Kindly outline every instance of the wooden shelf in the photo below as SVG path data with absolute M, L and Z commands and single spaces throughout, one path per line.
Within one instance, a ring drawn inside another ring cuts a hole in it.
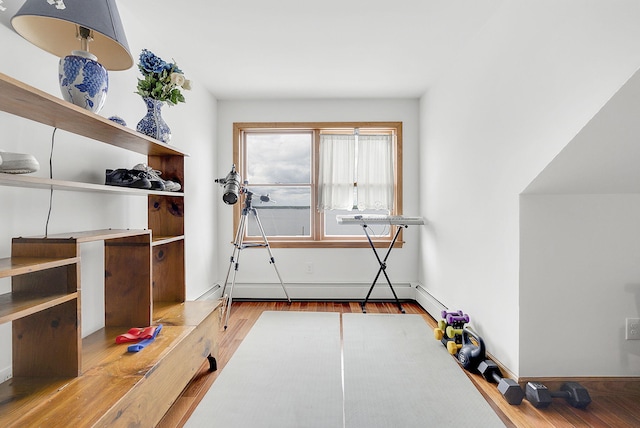
M 101 229 L 99 230 L 83 231 L 66 233 L 52 234 L 45 237 L 24 237 L 14 238 L 14 242 L 18 243 L 25 242 L 41 241 L 45 242 L 64 241 L 74 241 L 77 243 L 84 243 L 98 241 L 105 241 L 114 239 L 144 235 L 150 235 L 151 231 L 147 229 Z
M 172 156 L 170 155 L 189 156 L 185 152 L 109 120 L 31 86 L 27 85 L 4 74 L 0 73 L 0 110 L 28 119 L 131 151 L 147 155 Z
M 184 196 L 184 193 L 178 192 L 158 191 L 105 185 L 52 179 L 29 176 L 22 174 L 14 174 L 0 173 L 0 185 L 26 188 L 63 190 L 68 191 L 76 191 L 109 193 L 135 195 L 150 195 L 148 194 L 171 196 Z
M 47 258 L 25 257 L 14 257 L 10 258 L 4 258 L 0 259 L 0 278 L 20 275 L 53 268 L 73 264 L 79 262 L 79 257 L 63 258 Z
M 73 293 L 52 295 L 30 296 L 22 296 L 11 293 L 0 295 L 0 324 L 22 318 L 52 307 L 78 298 L 78 292 Z
M 153 236 L 152 245 L 153 246 L 157 246 L 184 240 L 184 235 L 180 235 L 178 236 Z

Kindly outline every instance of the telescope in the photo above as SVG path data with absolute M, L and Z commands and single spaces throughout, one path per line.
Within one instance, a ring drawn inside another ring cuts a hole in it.
M 225 178 L 214 179 L 214 181 L 224 187 L 223 197 L 222 198 L 225 203 L 229 205 L 234 205 L 238 200 L 240 194 L 245 194 L 247 199 L 246 203 L 247 207 L 251 207 L 251 204 L 253 193 L 246 187 L 248 183 L 247 181 L 242 182 L 241 176 L 236 170 L 235 163 L 230 171 Z M 268 202 L 276 202 L 270 199 L 269 193 L 265 195 L 260 195 L 259 198 L 261 203 Z
M 236 170 L 235 163 L 231 170 L 226 177 L 218 179 L 214 181 L 224 187 L 224 192 L 222 198 L 225 203 L 229 205 L 235 204 L 238 200 L 239 194 L 243 192 L 243 188 L 241 176 Z
M 234 164 L 231 170 L 226 177 L 214 180 L 224 187 L 223 200 L 226 204 L 231 205 L 237 203 L 240 194 L 245 194 L 245 199 L 241 213 L 239 224 L 235 233 L 234 247 L 229 266 L 222 291 L 225 301 L 223 310 L 226 314 L 224 326 L 225 331 L 228 325 L 229 317 L 233 297 L 233 290 L 239 265 L 238 261 L 240 250 L 248 247 L 261 246 L 265 247 L 269 254 L 269 262 L 274 268 L 289 304 L 291 302 L 288 293 L 280 276 L 264 230 L 256 209 L 252 205 L 252 201 L 253 193 L 247 187 L 248 181 L 243 182 Z M 247 215 L 252 213 L 263 239 L 263 244 L 253 242 L 246 244 L 243 242 L 247 234 Z M 225 294 L 231 270 L 235 266 L 229 294 Z M 272 202 L 268 194 L 259 196 L 261 202 Z

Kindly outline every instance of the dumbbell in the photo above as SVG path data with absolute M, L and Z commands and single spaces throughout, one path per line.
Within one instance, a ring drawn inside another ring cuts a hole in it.
M 449 325 L 453 325 L 457 327 L 462 327 L 464 324 L 469 322 L 470 320 L 469 316 L 466 314 L 448 314 L 445 318 L 447 324 Z
M 446 327 L 447 327 L 446 322 L 444 319 L 438 320 L 438 324 L 436 328 L 434 328 L 434 338 L 437 340 L 441 340 L 444 338 Z
M 468 316 L 454 318 L 453 320 L 450 316 L 449 320 L 453 322 L 453 325 L 449 325 L 446 320 L 439 320 L 436 328 L 434 328 L 434 338 L 441 341 L 445 347 L 450 341 L 455 339 L 455 336 L 460 336 L 462 333 L 462 328 L 465 322 L 468 322 Z
M 445 328 L 446 336 L 451 339 L 446 344 L 447 350 L 451 355 L 455 355 L 461 349 L 463 345 L 462 345 L 461 341 L 456 341 L 454 336 L 462 336 L 463 332 L 463 329 L 457 329 L 450 325 Z
M 452 355 L 456 355 L 462 347 L 462 343 L 456 343 L 455 341 L 451 340 L 447 342 L 447 348 L 448 352 Z
M 578 408 L 586 408 L 591 401 L 590 396 L 586 388 L 576 382 L 565 382 L 559 391 L 551 391 L 543 384 L 535 382 L 528 382 L 525 389 L 527 400 L 531 402 L 534 407 L 539 408 L 545 408 L 551 404 L 553 398 L 563 398 L 572 406 Z
M 456 327 L 462 327 L 464 323 L 469 321 L 468 315 L 465 315 L 461 309 L 455 312 L 450 312 L 443 310 L 441 314 L 442 319 L 438 321 L 438 326 L 434 330 L 434 336 L 436 340 L 441 340 L 446 347 L 446 343 L 450 337 L 446 337 L 445 334 L 446 327 L 450 324 L 454 324 L 455 322 Z
M 490 360 L 485 360 L 478 365 L 478 370 L 487 381 L 498 384 L 497 388 L 507 402 L 512 405 L 519 405 L 525 396 L 524 392 L 520 386 L 515 380 L 503 377 L 497 364 Z
M 447 336 L 451 338 L 452 338 L 457 335 L 460 335 L 460 337 L 463 333 L 463 329 L 461 328 L 454 328 L 454 327 L 450 325 L 446 327 L 445 331 Z
M 455 312 L 449 312 L 445 310 L 441 311 L 441 317 L 442 319 L 446 319 L 448 315 L 455 316 L 463 316 L 464 314 L 462 310 L 459 310 Z

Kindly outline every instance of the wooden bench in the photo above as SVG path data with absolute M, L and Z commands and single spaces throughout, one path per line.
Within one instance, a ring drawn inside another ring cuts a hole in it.
M 79 377 L 61 378 L 15 377 L 0 385 L 0 426 L 5 427 L 45 426 L 50 427 L 153 426 L 157 424 L 207 358 L 214 369 L 218 353 L 217 342 L 220 303 L 216 301 L 190 301 L 181 303 L 160 303 L 155 305 L 153 312 L 154 325 L 162 324 L 163 328 L 155 340 L 140 352 L 134 353 L 127 352 L 128 344 L 115 344 L 115 338 L 126 331 L 111 327 L 102 329 L 83 339 L 82 350 L 82 365 L 89 368 Z

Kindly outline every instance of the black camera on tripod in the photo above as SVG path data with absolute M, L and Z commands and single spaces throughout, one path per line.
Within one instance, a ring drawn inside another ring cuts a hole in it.
M 231 205 L 237 203 L 239 196 L 243 191 L 244 188 L 240 174 L 236 170 L 235 163 L 231 170 L 226 177 L 218 179 L 214 181 L 224 187 L 224 192 L 222 198 L 226 204 Z

